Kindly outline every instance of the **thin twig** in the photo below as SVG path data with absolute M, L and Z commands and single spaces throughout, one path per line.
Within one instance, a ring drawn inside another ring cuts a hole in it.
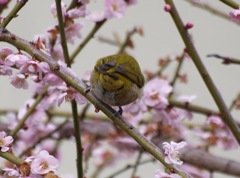
M 5 17 L 0 25 L 0 27 L 6 27 L 12 19 L 16 17 L 17 15 L 17 14 L 22 7 L 26 4 L 28 0 L 19 0 L 21 1 L 17 1 L 16 5 L 14 7 L 7 16 L 8 17 Z
M 125 49 L 128 45 L 131 38 L 137 31 L 137 28 L 132 28 L 134 29 L 129 32 L 128 31 L 125 39 L 125 40 L 122 44 L 118 52 L 118 54 L 124 53 Z
M 209 57 L 215 57 L 215 58 L 223 60 L 222 63 L 223 64 L 227 64 L 225 65 L 232 64 L 238 64 L 239 66 L 240 62 L 240 59 L 233 58 L 219 55 L 217 54 L 210 54 L 206 56 Z
M 176 82 L 177 78 L 178 79 L 180 71 L 181 70 L 185 55 L 184 51 L 183 53 L 178 59 L 178 65 L 176 70 L 175 71 L 174 77 L 173 78 L 171 82 L 170 83 L 174 89 L 174 86 Z
M 196 3 L 191 0 L 184 0 L 189 3 L 195 7 L 196 7 L 209 12 L 213 15 L 220 17 L 223 19 L 230 21 L 229 15 L 224 12 L 221 11 L 213 7 L 206 3 L 201 2 L 197 3 Z M 235 24 L 240 25 L 240 24 L 235 23 Z
M 188 110 L 195 113 L 203 114 L 207 116 L 214 115 L 218 115 L 219 117 L 220 113 L 219 112 L 203 107 L 196 105 L 186 102 L 178 101 L 170 98 L 169 101 L 170 108 L 171 107 L 176 107 Z
M 142 157 L 143 153 L 142 149 L 141 151 L 140 149 L 138 156 L 134 165 L 133 164 L 133 169 L 131 177 L 133 178 L 136 177 L 135 175 L 137 171 L 138 166 L 140 165 L 140 161 Z

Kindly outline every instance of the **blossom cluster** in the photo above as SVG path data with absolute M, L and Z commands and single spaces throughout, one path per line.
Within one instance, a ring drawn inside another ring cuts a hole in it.
M 3 171 L 5 171 L 4 175 L 6 176 L 15 177 L 25 177 L 34 178 L 41 177 L 41 175 L 50 175 L 53 177 L 57 177 L 56 173 L 59 165 L 59 162 L 54 156 L 50 155 L 49 154 L 46 150 L 41 150 L 37 155 L 31 156 L 26 158 L 24 163 L 17 167 L 7 168 L 3 168 Z

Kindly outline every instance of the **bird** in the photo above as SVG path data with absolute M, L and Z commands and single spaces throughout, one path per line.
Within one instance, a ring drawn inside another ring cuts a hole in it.
M 112 106 L 118 106 L 119 108 L 118 114 L 122 115 L 123 110 L 121 106 L 126 105 L 138 99 L 142 94 L 142 89 L 144 85 L 144 77 L 141 71 L 140 67 L 138 63 L 132 56 L 125 54 L 115 54 L 109 56 L 103 57 L 97 60 L 96 64 L 91 74 L 90 80 L 91 90 L 97 99 L 106 104 Z

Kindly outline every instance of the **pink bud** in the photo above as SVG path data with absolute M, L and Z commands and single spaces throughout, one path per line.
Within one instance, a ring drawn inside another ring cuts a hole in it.
M 187 22 L 185 26 L 185 28 L 190 29 L 193 27 L 193 24 L 189 22 Z
M 171 6 L 169 5 L 165 5 L 164 8 L 165 11 L 167 12 L 171 11 Z

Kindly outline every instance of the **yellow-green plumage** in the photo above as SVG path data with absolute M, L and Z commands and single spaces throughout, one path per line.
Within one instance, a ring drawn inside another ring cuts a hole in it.
M 121 106 L 126 105 L 134 101 L 141 96 L 141 89 L 144 84 L 144 78 L 142 74 L 139 66 L 136 60 L 132 57 L 128 55 L 124 54 L 116 54 L 99 59 L 96 64 L 92 73 L 90 81 L 93 93 L 99 99 L 103 102 L 109 105 L 116 106 Z

